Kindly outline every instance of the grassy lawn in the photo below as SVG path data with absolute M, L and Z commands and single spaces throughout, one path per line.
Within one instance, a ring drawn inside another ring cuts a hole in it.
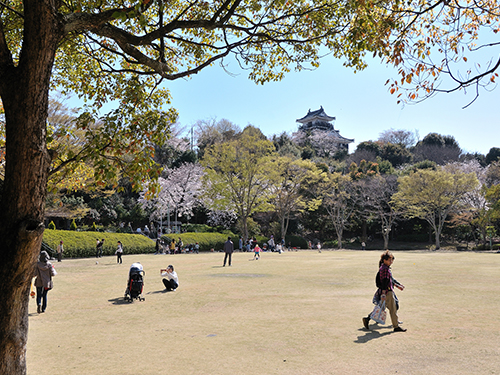
M 95 259 L 64 260 L 55 264 L 58 274 L 54 279 L 54 289 L 49 292 L 47 312 L 37 315 L 35 299 L 30 300 L 29 336 L 27 355 L 28 375 L 82 374 L 341 374 L 500 374 L 500 341 L 498 312 L 500 305 L 500 254 L 463 252 L 429 252 L 425 251 L 395 252 L 393 275 L 407 287 L 398 294 L 401 305 L 399 316 L 408 333 L 393 333 L 390 326 L 371 325 L 372 331 L 362 329 L 361 318 L 371 311 L 380 251 L 300 251 L 280 253 L 263 253 L 260 261 L 253 261 L 250 253 L 234 253 L 232 267 L 222 267 L 223 253 L 173 255 L 124 255 L 122 265 L 117 264 L 114 256 Z M 143 302 L 125 303 L 123 299 L 130 264 L 140 260 L 146 272 Z M 180 286 L 175 292 L 164 292 L 159 270 L 172 263 L 179 276 Z

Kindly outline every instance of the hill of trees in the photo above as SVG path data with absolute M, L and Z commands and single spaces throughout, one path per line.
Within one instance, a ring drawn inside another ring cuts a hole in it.
M 249 126 L 242 129 L 226 119 L 199 121 L 194 126 L 193 138 L 183 137 L 183 129 L 176 125 L 171 128 L 172 136 L 163 146 L 155 146 L 154 161 L 161 171 L 157 184 L 144 187 L 141 192 L 134 192 L 129 178 L 123 176 L 114 188 L 111 184 L 96 189 L 90 174 L 72 177 L 68 185 L 63 179 L 54 184 L 47 201 L 47 223 L 53 219 L 58 229 L 68 229 L 73 221 L 81 231 L 95 226 L 103 231 L 132 232 L 147 225 L 152 238 L 161 232 L 178 231 L 188 224 L 207 224 L 220 230 L 229 229 L 245 238 L 257 235 L 280 238 L 289 235 L 301 236 L 314 243 L 319 242 L 338 247 L 358 247 L 362 241 L 370 247 L 390 247 L 391 241 L 418 243 L 422 246 L 431 243 L 438 249 L 443 242 L 457 246 L 490 247 L 500 229 L 499 214 L 500 149 L 493 147 L 487 155 L 464 153 L 453 136 L 430 133 L 421 139 L 412 131 L 391 129 L 381 132 L 378 139 L 361 142 L 350 155 L 328 143 L 328 134 L 283 133 L 268 139 L 257 127 Z M 93 168 L 88 164 L 83 170 Z

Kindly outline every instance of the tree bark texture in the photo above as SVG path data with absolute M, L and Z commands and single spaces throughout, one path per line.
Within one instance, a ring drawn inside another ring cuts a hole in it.
M 26 374 L 26 348 L 28 329 L 28 310 L 30 285 L 35 265 L 41 246 L 47 182 L 50 160 L 46 144 L 46 130 L 50 77 L 60 33 L 52 2 L 48 1 L 25 0 L 24 21 L 25 25 L 22 50 L 17 66 L 13 63 L 0 67 L 0 95 L 4 106 L 6 125 L 6 155 L 5 174 L 0 207 L 0 277 L 3 283 L 0 292 L 0 374 Z

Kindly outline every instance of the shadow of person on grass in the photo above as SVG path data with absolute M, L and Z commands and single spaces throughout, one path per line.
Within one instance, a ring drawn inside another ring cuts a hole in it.
M 363 344 L 375 339 L 378 339 L 391 334 L 392 332 L 393 334 L 392 327 L 384 327 L 381 329 L 390 329 L 390 331 L 382 332 L 382 333 L 378 331 L 374 330 L 367 331 L 363 328 L 359 329 L 359 331 L 363 331 L 365 334 L 361 336 L 358 336 L 356 340 L 354 340 L 354 343 Z
M 123 298 L 125 297 L 121 297 L 117 298 L 107 300 L 115 305 L 122 305 L 131 303 Z
M 173 292 L 166 289 L 164 289 L 162 290 L 153 291 L 146 293 L 147 295 L 152 294 L 165 294 L 171 292 Z

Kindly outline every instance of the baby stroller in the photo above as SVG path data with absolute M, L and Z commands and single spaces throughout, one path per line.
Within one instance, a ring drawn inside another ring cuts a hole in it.
M 142 295 L 144 281 L 143 280 L 145 273 L 143 266 L 139 263 L 133 263 L 130 268 L 128 281 L 127 286 L 124 297 L 125 301 L 133 302 L 134 299 L 138 299 L 139 301 L 143 301 L 146 299 Z

